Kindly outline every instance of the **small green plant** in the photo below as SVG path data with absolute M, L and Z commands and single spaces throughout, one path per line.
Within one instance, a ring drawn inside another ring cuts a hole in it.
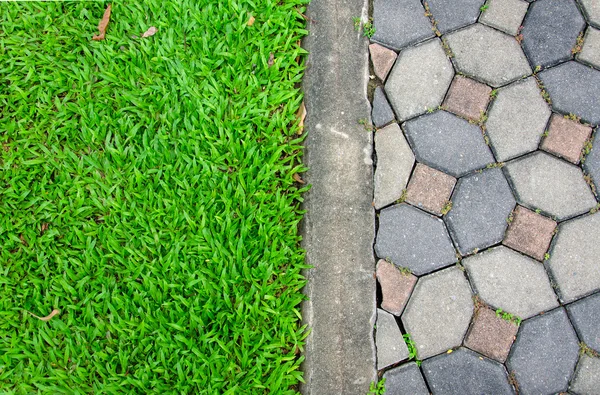
M 373 18 L 369 18 L 369 21 L 367 22 L 363 25 L 363 33 L 366 37 L 370 38 L 375 34 L 376 30 L 373 23 Z
M 485 4 L 481 6 L 480 9 L 481 12 L 485 12 L 489 7 L 489 4 Z
M 534 73 L 539 73 L 537 72 L 541 71 L 542 68 L 541 65 L 537 65 L 534 70 Z
M 580 342 L 579 344 L 580 350 L 580 355 L 582 355 L 584 354 L 590 357 L 594 357 L 596 358 L 600 356 L 596 351 L 591 348 L 586 344 L 584 342 Z
M 581 52 L 584 42 L 584 36 L 582 31 L 578 36 L 575 44 L 571 51 L 573 55 L 574 55 Z
M 541 209 L 537 208 L 535 209 L 535 213 L 540 214 L 541 213 Z
M 370 386 L 369 391 L 366 395 L 380 395 L 385 394 L 386 390 L 385 387 L 385 383 L 386 379 L 382 378 L 381 380 L 376 383 L 377 382 L 371 382 Z
M 406 275 L 407 276 L 412 274 L 412 272 L 409 268 L 405 267 L 400 267 L 398 266 L 397 268 L 400 272 L 402 275 Z
M 544 258 L 544 260 L 548 260 L 550 259 L 550 255 L 549 253 L 545 253 Z
M 506 312 L 501 309 L 497 309 L 495 313 L 497 317 L 501 318 L 518 326 L 520 326 L 522 319 L 519 317 L 512 314 Z
M 421 361 L 417 359 L 417 350 L 415 342 L 411 339 L 410 334 L 403 334 L 403 338 L 407 346 L 409 353 L 409 360 L 415 360 L 416 364 L 420 367 Z
M 363 125 L 366 131 L 373 131 L 374 129 L 373 125 L 370 124 L 366 118 L 362 118 L 358 120 L 359 125 Z
M 355 31 L 359 31 L 360 30 L 361 22 L 361 18 L 359 17 L 354 17 L 352 18 L 353 22 Z
M 446 215 L 451 209 L 453 204 L 452 201 L 448 200 L 444 205 L 441 211 L 442 215 Z
M 568 113 L 570 114 L 564 116 L 565 119 L 568 119 L 576 122 L 580 122 L 580 117 L 572 113 Z
M 427 111 L 427 113 L 433 113 L 435 110 L 435 108 L 428 108 Z
M 403 203 L 406 199 L 407 193 L 407 188 L 403 189 L 402 193 L 399 199 L 397 200 L 396 201 L 397 204 Z
M 490 93 L 490 98 L 496 98 L 498 93 L 498 89 L 493 89 Z

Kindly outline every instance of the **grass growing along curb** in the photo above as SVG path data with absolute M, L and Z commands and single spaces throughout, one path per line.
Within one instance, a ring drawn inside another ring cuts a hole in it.
M 302 150 L 295 116 L 302 99 L 298 86 L 304 69 L 299 41 L 307 33 L 301 15 L 308 0 L 260 1 L 241 0 L 114 1 L 105 41 L 91 41 L 108 2 L 0 2 L 0 297 L 0 393 L 35 393 L 292 393 L 301 379 L 299 354 L 307 331 L 299 325 L 303 261 L 298 228 L 302 188 L 291 177 L 305 170 L 301 163 Z M 61 312 L 45 322 L 31 315 L 46 316 L 55 308 Z M 139 38 L 151 25 L 159 29 L 153 37 Z

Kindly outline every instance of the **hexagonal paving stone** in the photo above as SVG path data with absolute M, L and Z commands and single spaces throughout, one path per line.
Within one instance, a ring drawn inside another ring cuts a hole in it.
M 541 71 L 538 75 L 550 96 L 553 108 L 562 113 L 567 114 L 571 113 L 581 117 L 584 122 L 595 124 L 600 124 L 600 100 L 597 100 L 597 96 L 600 89 L 600 72 L 575 61 L 570 61 L 547 70 Z
M 465 255 L 476 249 L 482 249 L 498 243 L 503 239 L 507 224 L 507 219 L 516 203 L 509 186 L 500 169 L 496 168 L 485 170 L 481 173 L 475 173 L 459 180 L 452 198 L 453 206 L 445 218 L 452 237 L 455 241 L 461 254 Z
M 399 50 L 405 47 L 434 36 L 429 19 L 424 14 L 424 9 L 419 1 L 389 0 L 374 0 L 373 7 L 373 13 L 375 32 L 371 40 L 380 43 L 387 47 Z
M 465 346 L 486 356 L 502 363 L 505 361 L 518 330 L 517 324 L 511 321 L 502 318 L 492 310 L 486 307 L 482 307 L 476 311 L 471 328 L 465 340 Z
M 569 380 L 573 372 L 578 359 L 579 349 L 578 340 L 563 308 L 559 308 L 550 312 L 523 322 L 516 341 L 507 362 L 508 371 L 514 374 L 520 389 L 520 393 L 527 394 L 554 394 L 566 391 Z
M 600 354 L 600 326 L 597 321 L 600 317 L 600 293 L 595 294 L 568 305 L 566 307 L 575 328 L 583 342 Z
M 456 182 L 455 178 L 451 176 L 420 163 L 417 163 L 407 188 L 406 197 L 406 202 L 410 203 L 435 215 L 441 215 L 442 211 L 449 200 L 453 189 Z
M 377 369 L 382 369 L 388 366 L 399 362 L 408 358 L 409 354 L 408 349 L 402 335 L 394 316 L 380 309 L 377 309 L 376 334 L 377 356 Z
M 466 268 L 472 283 L 481 298 L 488 304 L 524 319 L 559 306 L 547 275 L 542 264 L 520 254 L 503 246 L 499 246 L 464 259 L 463 264 Z
M 387 395 L 430 395 L 419 368 L 413 361 L 412 363 L 405 364 L 389 370 L 384 373 L 383 378 L 386 380 L 385 385 Z
M 588 19 L 590 23 L 594 25 L 600 29 L 600 3 L 596 0 L 579 0 L 583 7 L 584 12 Z
M 385 86 L 386 93 L 400 121 L 425 113 L 429 109 L 436 109 L 441 103 L 454 75 L 454 70 L 443 49 L 439 39 L 433 39 L 415 47 L 409 48 L 401 52 L 389 76 Z
M 574 378 L 570 385 L 569 390 L 576 394 L 596 395 L 600 394 L 600 358 L 591 357 L 584 354 L 581 357 L 578 364 Z
M 491 0 L 487 2 L 488 6 L 487 10 L 483 11 L 479 20 L 483 23 L 503 31 L 506 33 L 514 36 L 518 34 L 518 30 L 528 9 L 528 3 L 521 0 Z
M 444 109 L 465 118 L 472 120 L 479 120 L 485 112 L 490 98 L 491 88 L 474 80 L 461 76 L 456 76 L 449 90 L 443 105 Z
M 552 216 L 556 216 L 560 220 L 584 213 L 596 206 L 596 201 L 589 187 L 584 180 L 581 169 L 575 166 L 543 152 L 537 152 L 529 156 L 511 162 L 505 166 L 509 176 L 514 186 L 519 202 L 524 205 L 534 209 L 538 208 Z
M 374 93 L 372 113 L 372 118 L 374 125 L 378 128 L 388 124 L 394 120 L 394 114 L 381 87 L 377 87 Z
M 556 222 L 546 217 L 518 205 L 513 214 L 512 221 L 510 221 L 503 244 L 507 246 L 532 257 L 540 261 L 544 260 L 545 255 L 550 245 L 555 230 L 557 226 Z
M 406 204 L 400 204 L 382 210 L 379 219 L 379 227 L 375 247 L 377 256 L 384 259 L 388 258 L 398 266 L 409 268 L 415 275 L 421 275 L 457 262 L 456 254 L 444 225 L 440 219 Z
M 474 308 L 470 287 L 462 271 L 454 266 L 419 279 L 412 296 L 402 316 L 402 321 L 405 329 L 411 336 L 416 345 L 418 358 L 425 359 L 459 346 L 468 328 Z
M 394 265 L 384 260 L 380 260 L 377 265 L 376 272 L 377 279 L 380 285 L 382 293 L 382 299 L 381 308 L 397 316 L 401 314 L 417 281 L 417 277 L 409 273 L 402 272 Z
M 598 136 L 598 129 L 596 129 L 596 136 L 594 140 L 592 148 L 589 154 L 585 158 L 585 160 L 583 164 L 583 168 L 586 173 L 591 176 L 591 180 L 595 188 L 597 194 L 600 190 L 600 139 Z
M 445 111 L 437 111 L 409 121 L 404 124 L 407 137 L 419 161 L 453 176 L 458 177 L 474 170 L 482 168 L 495 161 L 492 154 L 486 144 L 481 131 L 479 127 L 467 121 Z
M 446 35 L 447 42 L 455 56 L 454 60 L 458 70 L 467 75 L 474 77 L 495 87 L 509 83 L 526 75 L 530 75 L 532 71 L 519 45 L 514 38 L 482 24 L 476 24 L 468 28 Z
M 551 112 L 549 107 L 542 97 L 534 77 L 516 82 L 507 87 L 499 89 L 497 97 L 491 106 L 486 124 L 486 130 L 498 161 L 504 161 L 537 149 Z
M 542 143 L 541 148 L 546 151 L 552 153 L 569 161 L 575 164 L 579 163 L 583 148 L 591 135 L 592 131 L 591 127 L 587 126 L 575 121 L 556 114 L 554 114 L 550 122 L 547 136 Z
M 460 348 L 449 354 L 440 355 L 425 361 L 422 364 L 424 374 L 431 389 L 434 394 L 459 394 L 463 395 L 500 394 L 514 394 L 514 390 L 509 383 L 507 373 L 504 367 L 499 363 L 486 358 L 481 358 L 477 353 L 464 348 Z
M 577 54 L 577 59 L 584 62 L 588 63 L 600 69 L 600 30 L 589 27 L 586 32 L 584 44 L 581 53 Z
M 441 0 L 427 0 L 428 5 L 433 17 L 437 23 L 438 30 L 443 34 L 447 33 L 448 31 L 457 29 L 476 22 L 480 12 L 480 8 L 486 0 L 455 0 L 451 1 Z
M 524 27 L 521 32 L 523 36 L 523 47 L 530 60 L 532 65 L 546 67 L 571 58 L 571 51 L 575 44 L 578 36 L 585 26 L 585 22 L 574 0 L 538 0 L 531 5 L 523 23 Z

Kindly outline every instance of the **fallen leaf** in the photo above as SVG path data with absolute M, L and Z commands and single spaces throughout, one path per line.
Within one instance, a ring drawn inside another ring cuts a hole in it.
M 268 67 L 271 68 L 269 67 L 273 66 L 274 62 L 274 53 L 270 53 L 270 55 L 268 61 Z
M 158 29 L 156 27 L 152 26 L 145 32 L 141 35 L 141 38 L 145 38 L 150 37 L 157 33 Z
M 30 312 L 28 312 L 29 314 L 38 319 L 45 322 L 49 321 L 49 320 L 60 313 L 60 310 L 56 309 L 53 309 L 51 313 L 47 316 L 43 317 L 40 317 Z
M 251 14 L 250 17 L 248 21 L 247 20 L 247 25 L 250 26 L 252 26 L 254 24 L 255 20 L 255 19 Z
M 99 41 L 104 40 L 106 32 L 107 27 L 110 20 L 111 10 L 111 5 L 109 4 L 104 13 L 103 17 L 100 21 L 98 25 L 99 35 L 94 35 L 92 39 L 96 41 Z
M 303 133 L 304 126 L 304 122 L 306 115 L 306 108 L 304 102 L 302 102 L 298 111 L 296 115 L 296 119 L 298 120 L 298 126 L 299 130 L 298 130 L 297 134 L 300 135 Z
M 301 184 L 305 184 L 305 180 L 304 182 L 298 173 L 296 173 L 293 175 L 293 179 L 297 182 Z

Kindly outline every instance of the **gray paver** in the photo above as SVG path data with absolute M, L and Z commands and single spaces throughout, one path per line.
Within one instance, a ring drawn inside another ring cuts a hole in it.
M 513 36 L 518 34 L 518 30 L 528 9 L 528 3 L 521 0 L 492 0 L 488 1 L 488 9 L 483 12 L 479 20 L 483 23 L 501 30 Z
M 594 25 L 600 29 L 600 2 L 597 0 L 579 0 L 583 7 L 584 12 L 588 19 L 590 23 Z
M 452 264 L 457 261 L 454 249 L 442 220 L 406 204 L 400 204 L 382 210 L 379 219 L 379 228 L 375 248 L 377 256 L 384 259 L 388 258 L 398 266 L 409 268 L 415 275 L 421 275 Z
M 394 123 L 382 129 L 378 130 L 375 134 L 375 147 L 377 155 L 377 167 L 375 172 L 374 191 L 374 206 L 378 209 L 392 203 L 401 197 L 403 190 L 406 186 L 414 163 L 414 156 L 398 125 Z
M 433 394 L 459 394 L 463 395 L 498 394 L 514 394 L 514 390 L 509 383 L 507 373 L 504 367 L 499 363 L 486 358 L 482 358 L 476 353 L 463 347 L 449 354 L 440 355 L 423 362 L 422 365 L 425 376 Z
M 498 161 L 505 161 L 520 155 L 536 150 L 551 113 L 550 109 L 542 97 L 534 77 L 530 77 L 525 80 L 519 81 L 498 90 L 498 94 L 491 106 L 486 124 L 486 129 Z
M 465 29 L 450 34 L 445 37 L 454 55 L 454 60 L 458 70 L 466 74 L 496 87 L 506 84 L 532 73 L 531 69 L 519 45 L 514 38 L 489 27 L 478 23 Z
M 506 169 L 513 184 L 520 203 L 534 210 L 538 208 L 552 216 L 556 216 L 560 220 L 584 213 L 595 207 L 596 201 L 589 187 L 586 183 L 580 168 L 554 157 L 544 152 L 538 152 L 521 159 L 513 161 L 506 165 Z
M 451 235 L 456 242 L 460 253 L 465 255 L 476 249 L 481 249 L 500 242 L 503 238 L 507 225 L 507 219 L 516 203 L 508 184 L 500 168 L 486 169 L 481 173 L 474 173 L 458 181 L 452 200 L 453 204 L 452 208 L 447 215 L 446 219 Z
M 424 9 L 419 1 L 391 0 L 374 0 L 373 14 L 375 31 L 372 40 L 394 49 L 399 50 L 405 47 L 434 36 L 429 19 L 424 14 Z
M 583 165 L 585 172 L 590 175 L 594 186 L 595 186 L 596 192 L 600 191 L 600 138 L 598 138 L 598 129 L 596 129 L 596 136 L 594 140 L 592 148 L 589 154 L 585 158 Z
M 559 112 L 567 114 L 571 113 L 581 117 L 583 121 L 598 125 L 600 122 L 600 100 L 597 100 L 597 96 L 600 89 L 600 72 L 575 61 L 570 61 L 539 73 L 538 75 L 550 96 L 553 107 Z
M 391 72 L 385 85 L 385 90 L 392 105 L 400 121 L 425 113 L 429 109 L 436 109 L 441 103 L 454 75 L 454 70 L 443 49 L 439 39 L 434 39 L 415 47 L 409 48 L 401 52 Z
M 574 378 L 571 383 L 569 390 L 576 394 L 587 395 L 600 395 L 600 358 L 591 357 L 584 354 L 579 360 Z
M 571 58 L 571 51 L 575 44 L 578 36 L 585 26 L 585 22 L 574 0 L 541 0 L 535 2 L 531 5 L 523 23 L 524 28 L 521 33 L 523 37 L 523 46 L 530 60 L 532 65 L 546 67 Z
M 558 306 L 558 302 L 550 284 L 550 282 L 542 264 L 503 246 L 499 246 L 486 251 L 464 259 L 463 263 L 467 270 L 471 281 L 481 298 L 487 303 L 519 317 L 525 319 Z
M 419 279 L 412 296 L 402 316 L 402 321 L 405 329 L 415 343 L 419 359 L 424 359 L 446 351 L 459 346 L 468 328 L 474 310 L 470 287 L 462 271 L 454 266 Z
M 492 154 L 484 140 L 481 130 L 478 126 L 445 111 L 437 111 L 433 113 L 408 121 L 404 125 L 406 134 L 418 160 L 432 167 L 454 176 L 459 177 L 471 171 L 482 168 L 495 161 Z
M 571 320 L 582 341 L 588 346 L 600 353 L 600 326 L 598 323 L 600 316 L 600 293 L 595 294 L 580 300 L 567 306 L 567 310 L 571 318 Z
M 583 45 L 581 53 L 577 55 L 578 60 L 586 62 L 600 69 L 600 30 L 589 27 L 586 32 L 585 37 L 584 45 Z
M 376 333 L 377 357 L 377 369 L 379 370 L 408 358 L 409 355 L 407 346 L 403 339 L 402 334 L 396 321 L 394 316 L 380 309 L 377 310 Z
M 514 374 L 521 394 L 554 394 L 565 391 L 578 359 L 579 349 L 578 340 L 563 308 L 558 308 L 548 313 L 533 318 L 522 323 L 517 339 L 507 362 L 508 371 Z
M 433 17 L 437 23 L 438 30 L 443 34 L 448 32 L 470 24 L 475 23 L 480 13 L 480 8 L 486 0 L 455 0 L 451 1 L 443 0 L 427 0 L 428 5 Z
M 385 395 L 430 395 L 419 368 L 416 363 L 412 362 L 397 367 L 389 370 L 384 373 L 383 378 L 386 379 L 385 386 L 386 390 Z
M 374 93 L 372 115 L 373 124 L 377 127 L 381 127 L 393 121 L 394 119 L 394 114 L 381 87 L 377 87 Z

